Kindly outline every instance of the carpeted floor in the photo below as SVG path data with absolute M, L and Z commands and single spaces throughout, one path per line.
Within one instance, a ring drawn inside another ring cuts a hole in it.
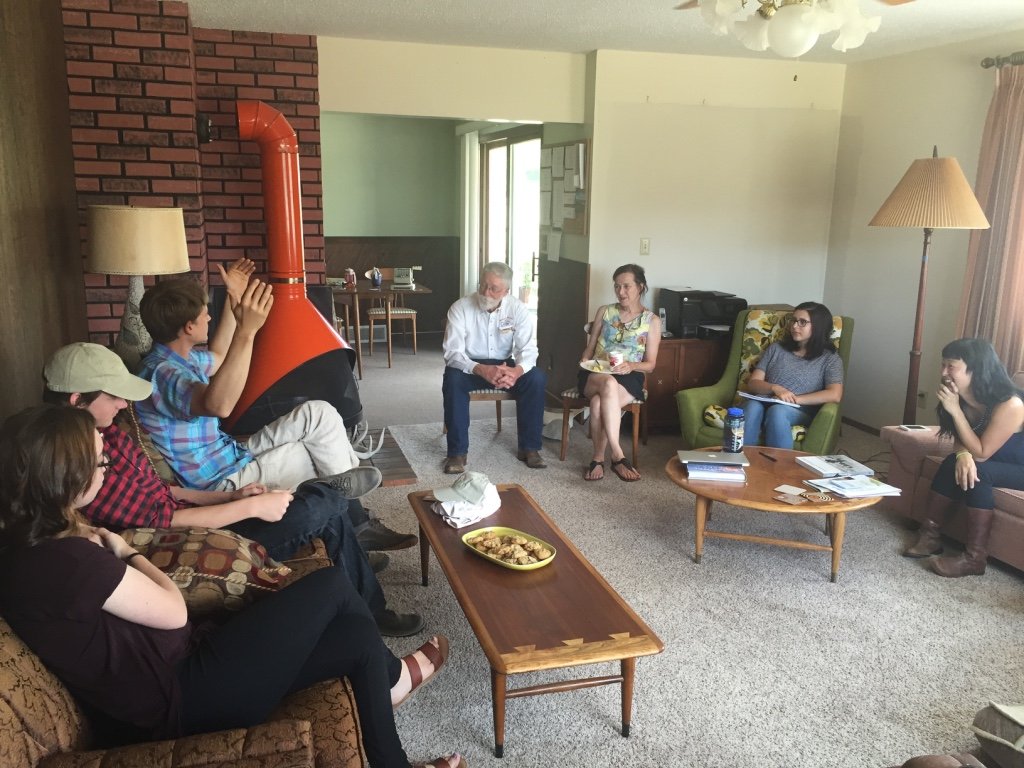
M 693 499 L 667 479 L 662 469 L 679 438 L 654 436 L 642 455 L 643 481 L 629 485 L 612 476 L 591 484 L 580 477 L 590 446 L 578 428 L 571 437 L 569 461 L 557 461 L 557 442 L 547 446 L 548 470 L 530 470 L 514 459 L 516 424 L 508 418 L 499 436 L 493 417 L 472 422 L 469 468 L 485 472 L 493 482 L 520 482 L 618 591 L 664 640 L 665 653 L 638 662 L 632 737 L 619 736 L 618 690 L 610 687 L 513 700 L 508 703 L 505 759 L 494 759 L 488 665 L 435 561 L 429 588 L 419 586 L 418 549 L 392 554 L 392 564 L 380 577 L 394 608 L 424 612 L 429 632 L 446 632 L 453 644 L 448 668 L 398 713 L 398 727 L 412 759 L 425 759 L 458 748 L 474 766 L 655 766 L 864 768 L 897 764 L 915 754 L 977 747 L 969 728 L 975 712 L 990 701 L 1024 702 L 1024 662 L 1020 652 L 1024 618 L 1024 594 L 1020 574 L 992 567 L 984 577 L 944 581 L 919 562 L 898 557 L 909 533 L 882 514 L 870 510 L 849 515 L 839 583 L 830 584 L 828 554 L 715 539 L 706 541 L 702 565 L 693 563 Z M 421 424 L 392 430 L 421 480 L 416 486 L 379 490 L 371 497 L 375 509 L 393 528 L 410 529 L 415 525 L 404 496 L 411 491 L 451 484 L 439 469 L 444 447 L 440 424 Z M 714 513 L 715 528 L 824 540 L 822 518 L 755 513 L 719 506 Z M 517 686 L 553 679 L 551 673 L 514 677 Z M 580 676 L 617 672 L 615 664 L 577 670 Z M 423 639 L 388 642 L 403 654 Z M 528 616 L 528 607 L 511 597 L 508 609 Z

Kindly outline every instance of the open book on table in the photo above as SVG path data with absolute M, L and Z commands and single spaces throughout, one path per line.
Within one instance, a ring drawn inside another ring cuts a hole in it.
M 796 408 L 800 408 L 799 404 L 787 402 L 780 399 L 768 396 L 764 396 L 740 391 L 738 394 L 743 397 L 764 402 L 776 404 L 780 404 Z

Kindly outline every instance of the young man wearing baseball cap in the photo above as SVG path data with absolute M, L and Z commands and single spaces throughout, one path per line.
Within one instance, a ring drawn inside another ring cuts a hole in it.
M 272 491 L 259 484 L 249 484 L 233 491 L 204 491 L 169 485 L 159 478 L 142 449 L 113 422 L 118 412 L 127 407 L 127 402 L 148 398 L 152 384 L 129 373 L 119 356 L 97 344 L 77 343 L 60 348 L 44 367 L 44 399 L 86 409 L 94 416 L 109 463 L 102 487 L 95 500 L 81 511 L 95 524 L 115 530 L 133 527 L 163 528 L 197 526 L 228 529 L 262 544 L 274 559 L 287 559 L 314 537 L 322 538 L 333 562 L 341 563 L 374 615 L 382 635 L 405 636 L 421 631 L 424 622 L 418 614 L 399 614 L 387 608 L 383 592 L 359 543 L 350 518 L 352 510 L 359 517 L 369 517 L 357 499 L 347 499 L 342 492 L 323 482 L 305 483 L 295 491 Z

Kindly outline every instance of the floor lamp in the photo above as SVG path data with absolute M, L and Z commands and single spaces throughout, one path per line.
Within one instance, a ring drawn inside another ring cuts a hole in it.
M 126 301 L 114 350 L 132 371 L 137 370 L 141 357 L 151 348 L 152 340 L 141 320 L 139 307 L 144 291 L 143 276 L 181 273 L 190 271 L 182 208 L 145 208 L 125 206 L 90 206 L 88 212 L 89 247 L 85 270 L 92 273 L 130 276 Z
M 936 147 L 931 158 L 915 160 L 898 184 L 869 223 L 869 226 L 915 228 L 923 228 L 924 237 L 914 330 L 902 423 L 916 423 L 917 398 L 926 289 L 927 262 L 932 231 L 936 229 L 986 229 L 989 224 L 956 159 L 949 157 L 938 157 Z

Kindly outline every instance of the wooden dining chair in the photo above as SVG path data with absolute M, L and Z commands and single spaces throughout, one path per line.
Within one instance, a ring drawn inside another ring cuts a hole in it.
M 397 321 L 404 321 L 411 324 L 413 354 L 417 354 L 417 332 L 416 328 L 417 310 L 405 307 L 404 302 L 404 296 L 401 292 L 392 290 L 380 299 L 377 306 L 370 307 L 365 314 L 368 325 L 368 353 L 372 356 L 373 352 L 374 332 L 374 326 L 379 323 L 385 325 L 388 360 L 388 367 L 392 367 L 392 326 Z M 394 268 L 388 267 L 379 268 L 383 280 L 387 283 L 391 283 L 394 278 Z

